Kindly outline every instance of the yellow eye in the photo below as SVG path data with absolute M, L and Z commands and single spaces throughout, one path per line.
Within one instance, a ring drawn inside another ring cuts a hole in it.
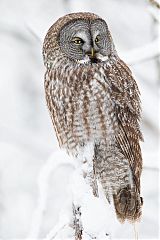
M 73 43 L 77 45 L 81 45 L 84 41 L 80 38 L 77 37 L 73 39 Z
M 99 34 L 95 39 L 95 41 L 97 44 L 100 40 Z

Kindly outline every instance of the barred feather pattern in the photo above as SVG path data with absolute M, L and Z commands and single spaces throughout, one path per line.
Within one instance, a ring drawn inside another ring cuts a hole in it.
M 142 168 L 142 156 L 139 141 L 143 139 L 139 125 L 141 110 L 140 105 L 139 90 L 130 70 L 124 62 L 113 52 L 106 61 L 92 64 L 81 64 L 77 62 L 70 61 L 61 51 L 54 38 L 62 25 L 60 21 L 60 26 L 52 27 L 49 31 L 45 39 L 43 52 L 44 56 L 44 61 L 47 68 L 45 76 L 45 84 L 46 100 L 58 140 L 61 147 L 67 149 L 68 153 L 77 156 L 88 142 L 93 142 L 95 154 L 95 169 L 96 175 L 100 180 L 107 198 L 109 201 L 113 198 L 115 209 L 118 219 L 122 222 L 126 220 L 135 221 L 140 218 L 141 214 L 142 199 L 140 196 L 140 179 Z M 51 49 L 54 45 L 54 54 L 52 54 Z M 90 17 L 96 18 L 98 16 L 94 15 Z M 64 19 L 65 24 L 69 20 Z M 71 17 L 75 18 L 75 15 Z

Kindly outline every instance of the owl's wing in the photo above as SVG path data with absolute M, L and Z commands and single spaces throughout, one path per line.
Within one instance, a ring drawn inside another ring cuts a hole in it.
M 139 193 L 140 191 L 140 178 L 142 166 L 142 160 L 141 149 L 139 143 L 139 137 L 136 132 L 134 128 L 129 125 L 123 125 L 120 119 L 119 120 L 119 130 L 116 136 L 116 138 L 117 144 L 121 151 L 127 159 L 128 159 L 133 176 L 133 181 Z
M 124 156 L 128 159 L 133 176 L 133 180 L 136 187 L 140 193 L 140 178 L 142 167 L 142 159 L 141 150 L 140 146 L 139 141 L 143 139 L 139 126 L 139 121 L 141 109 L 140 107 L 139 90 L 130 70 L 125 63 L 121 60 L 119 60 L 112 70 L 114 78 L 112 80 L 112 96 L 115 103 L 115 110 L 118 122 L 118 129 L 116 133 L 116 140 L 117 144 Z

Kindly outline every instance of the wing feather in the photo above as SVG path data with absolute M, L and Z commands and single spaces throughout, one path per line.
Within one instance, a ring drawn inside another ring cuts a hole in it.
M 112 99 L 115 104 L 115 110 L 118 126 L 115 137 L 117 145 L 121 151 L 128 160 L 133 176 L 133 181 L 137 190 L 140 192 L 140 178 L 142 167 L 142 157 L 141 150 L 139 142 L 143 139 L 142 134 L 140 130 L 139 124 L 139 120 L 141 116 L 141 112 L 140 99 L 139 97 L 140 93 L 137 85 L 128 66 L 121 60 L 119 60 L 110 71 L 109 80 L 111 84 L 112 88 Z

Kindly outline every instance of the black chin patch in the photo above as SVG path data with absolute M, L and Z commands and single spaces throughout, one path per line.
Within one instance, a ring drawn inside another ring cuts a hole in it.
M 90 58 L 92 64 L 93 63 L 99 63 L 101 61 L 99 59 L 92 57 L 94 58 Z

